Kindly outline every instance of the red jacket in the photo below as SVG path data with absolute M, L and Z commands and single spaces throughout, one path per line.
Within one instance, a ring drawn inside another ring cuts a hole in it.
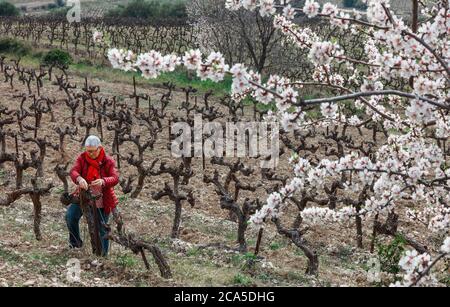
M 104 161 L 100 164 L 100 176 L 104 181 L 103 192 L 103 204 L 106 214 L 110 214 L 116 207 L 118 203 L 118 200 L 116 196 L 113 188 L 119 183 L 119 174 L 116 168 L 115 162 L 113 158 L 109 156 L 105 155 Z M 82 178 L 86 178 L 88 171 L 88 164 L 82 153 L 77 159 L 73 167 L 70 172 L 70 176 L 72 180 L 75 184 L 78 184 L 77 179 L 80 175 Z

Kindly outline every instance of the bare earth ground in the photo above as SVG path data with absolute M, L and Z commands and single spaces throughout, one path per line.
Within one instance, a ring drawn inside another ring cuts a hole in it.
M 199 249 L 195 246 L 211 243 L 221 243 L 235 247 L 237 225 L 227 219 L 228 213 L 221 209 L 213 187 L 202 183 L 203 173 L 211 174 L 213 169 L 208 162 L 206 171 L 202 171 L 200 159 L 194 162 L 195 175 L 190 184 L 195 190 L 196 207 L 185 205 L 182 217 L 182 230 L 180 240 L 170 240 L 174 204 L 165 199 L 157 202 L 151 199 L 151 193 L 161 190 L 167 177 L 148 177 L 145 188 L 137 200 L 132 200 L 117 191 L 121 202 L 119 206 L 122 213 L 127 230 L 138 234 L 148 241 L 158 243 L 167 256 L 173 272 L 173 279 L 165 280 L 160 277 L 157 268 L 153 263 L 151 271 L 146 271 L 141 259 L 130 252 L 113 244 L 110 256 L 106 259 L 96 259 L 90 252 L 89 244 L 80 251 L 70 251 L 67 246 L 67 232 L 64 219 L 65 210 L 59 202 L 61 185 L 52 171 L 59 156 L 51 148 L 46 163 L 46 180 L 54 182 L 56 186 L 49 197 L 44 198 L 42 229 L 43 240 L 39 242 L 34 239 L 32 203 L 26 196 L 10 207 L 0 209 L 0 286 L 223 286 L 241 285 L 270 286 L 367 286 L 366 262 L 371 256 L 367 251 L 371 229 L 365 228 L 365 250 L 361 251 L 348 246 L 355 246 L 355 228 L 327 227 L 310 231 L 306 238 L 320 256 L 320 274 L 317 278 L 305 275 L 306 259 L 301 251 L 287 240 L 276 234 L 272 226 L 268 227 L 264 235 L 260 255 L 265 258 L 250 269 L 246 268 L 246 255 L 214 248 Z M 132 92 L 132 87 L 128 84 L 106 82 L 92 78 L 90 84 L 100 85 L 102 94 L 109 96 L 116 95 L 126 97 Z M 180 163 L 165 149 L 168 141 L 167 127 L 161 135 L 154 151 L 145 154 L 149 162 L 157 157 L 171 164 Z M 15 108 L 18 100 L 11 96 L 25 92 L 25 87 L 15 81 L 16 90 L 11 90 L 7 84 L 0 83 L 0 105 Z M 68 282 L 66 263 L 71 258 L 78 258 L 82 264 L 81 283 Z M 6 186 L 7 181 L 15 182 L 13 169 L 0 170 L 0 193 L 8 191 L 13 184 Z M 54 108 L 59 124 L 70 122 L 68 109 L 64 104 Z M 64 94 L 57 87 L 46 82 L 42 95 L 63 98 Z M 67 140 L 68 160 L 72 160 L 81 150 L 79 142 Z M 149 93 L 157 101 L 165 89 L 142 86 L 139 91 Z M 44 115 L 45 134 L 55 139 L 56 134 L 52 130 L 58 124 L 49 122 L 49 117 Z M 184 93 L 175 91 L 170 111 L 177 112 L 176 106 L 184 99 Z M 247 233 L 248 246 L 253 250 L 257 235 L 256 230 L 250 229 Z M 415 228 L 414 237 L 428 243 L 427 232 Z M 290 172 L 284 155 L 277 171 L 282 174 Z M 135 170 L 127 166 L 121 170 L 121 176 L 127 176 Z M 82 225 L 83 241 L 88 242 L 87 227 Z M 71 81 L 81 87 L 83 80 L 76 76 Z M 129 144 L 121 148 L 123 154 L 134 148 Z M 266 195 L 265 190 L 258 190 L 258 195 L 263 201 Z M 106 142 L 105 147 L 109 152 L 112 142 Z M 8 143 L 13 151 L 13 144 L 9 138 Z M 257 161 L 245 161 L 254 166 Z M 28 173 L 25 182 L 34 174 Z M 107 133 L 106 140 L 112 140 L 111 136 Z M 135 132 L 143 132 L 137 126 Z

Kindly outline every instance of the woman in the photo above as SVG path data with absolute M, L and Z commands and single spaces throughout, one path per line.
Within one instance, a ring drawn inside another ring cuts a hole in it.
M 96 203 L 96 207 L 98 211 L 100 219 L 100 227 L 99 232 L 102 243 L 102 255 L 107 256 L 109 248 L 109 241 L 104 238 L 107 234 L 104 225 L 108 222 L 110 214 L 117 208 L 118 200 L 113 189 L 119 182 L 119 176 L 114 159 L 106 155 L 100 140 L 97 136 L 89 136 L 85 142 L 85 152 L 80 155 L 76 160 L 75 164 L 71 170 L 70 175 L 73 182 L 78 185 L 78 188 L 85 191 L 89 190 L 94 195 L 100 196 Z M 82 211 L 79 204 L 71 204 L 68 208 L 66 215 L 66 220 L 69 232 L 69 246 L 72 248 L 81 248 L 83 243 L 80 237 L 79 223 L 82 216 Z

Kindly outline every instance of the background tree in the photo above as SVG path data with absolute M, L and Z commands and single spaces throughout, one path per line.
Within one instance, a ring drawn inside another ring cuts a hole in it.
M 0 16 L 18 16 L 20 13 L 18 8 L 12 4 L 8 2 L 0 2 Z

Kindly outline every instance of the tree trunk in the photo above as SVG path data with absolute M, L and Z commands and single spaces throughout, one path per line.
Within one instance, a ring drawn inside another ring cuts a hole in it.
M 417 33 L 418 32 L 419 22 L 419 1 L 417 0 L 412 0 L 413 11 L 412 14 L 412 22 L 411 29 L 413 33 Z M 411 77 L 410 80 L 410 87 L 413 88 L 414 86 L 414 77 Z
M 175 213 L 174 220 L 171 237 L 175 239 L 175 238 L 179 238 L 180 232 L 181 217 L 182 209 L 182 205 L 180 200 L 177 200 L 175 203 Z
M 143 175 L 140 171 L 138 179 L 138 183 L 135 189 L 131 195 L 132 200 L 133 199 L 136 199 L 142 191 L 144 184 L 146 176 L 144 173 Z
M 245 233 L 247 229 L 247 223 L 243 217 L 239 217 L 238 230 L 238 238 L 239 248 L 240 252 L 246 252 L 247 250 L 247 245 L 245 237 Z
M 41 241 L 42 239 L 42 235 L 40 230 L 40 226 L 42 217 L 42 205 L 40 199 L 40 195 L 36 194 L 35 194 L 31 196 L 31 198 L 33 203 L 34 211 L 34 231 L 36 239 L 36 240 Z
M 306 272 L 306 274 L 311 275 L 318 275 L 319 262 L 317 254 L 304 245 L 301 241 L 299 237 L 294 239 L 294 244 L 302 250 L 305 255 L 308 259 L 308 266 Z
M 98 225 L 99 221 L 95 221 L 96 217 L 98 218 L 97 214 L 94 213 L 97 209 L 94 204 L 90 204 L 91 201 L 86 197 L 85 192 L 81 192 L 80 195 L 80 206 L 82 210 L 83 214 L 88 225 L 89 235 L 90 233 L 91 244 L 93 252 L 96 256 L 102 256 L 102 247 L 99 233 L 98 229 L 99 229 Z

